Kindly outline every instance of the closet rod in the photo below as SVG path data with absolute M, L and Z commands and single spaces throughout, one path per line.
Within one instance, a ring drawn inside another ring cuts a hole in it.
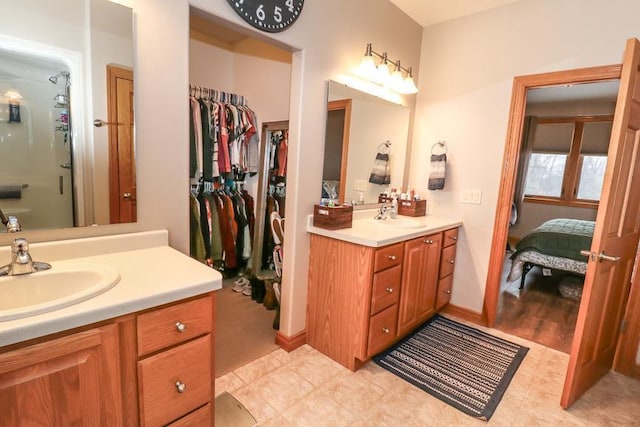
M 248 100 L 245 96 L 232 93 L 228 92 L 221 91 L 201 86 L 193 85 L 189 84 L 189 90 L 190 96 L 196 96 L 200 98 L 210 99 L 216 101 L 237 105 L 248 106 Z

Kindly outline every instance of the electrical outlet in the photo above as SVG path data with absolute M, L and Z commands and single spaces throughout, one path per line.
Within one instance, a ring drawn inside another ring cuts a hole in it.
M 482 190 L 476 189 L 466 189 L 462 191 L 461 198 L 461 203 L 472 204 L 481 204 L 482 194 Z
M 367 190 L 367 181 L 362 179 L 355 179 L 354 182 L 354 189 L 355 191 L 366 192 Z

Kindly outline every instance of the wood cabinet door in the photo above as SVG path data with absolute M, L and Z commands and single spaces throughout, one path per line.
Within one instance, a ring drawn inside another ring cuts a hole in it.
M 122 414 L 118 351 L 117 325 L 107 325 L 43 343 L 0 354 L 0 425 L 5 426 L 113 426 L 122 425 Z
M 398 323 L 398 334 L 403 335 L 428 318 L 435 310 L 435 305 L 439 271 L 440 258 L 442 243 L 442 233 L 437 233 L 405 242 L 403 268 Z

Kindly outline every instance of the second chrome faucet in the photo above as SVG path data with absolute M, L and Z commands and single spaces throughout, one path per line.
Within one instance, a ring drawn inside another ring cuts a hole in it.
M 29 251 L 29 245 L 26 239 L 22 238 L 16 238 L 11 245 L 11 260 L 10 264 L 0 267 L 0 276 L 29 274 L 38 271 L 50 269 L 51 265 L 47 263 L 33 261 Z

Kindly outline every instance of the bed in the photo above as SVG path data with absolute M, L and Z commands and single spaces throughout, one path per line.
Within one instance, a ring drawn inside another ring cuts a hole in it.
M 516 246 L 516 250 L 511 256 L 512 264 L 507 281 L 511 282 L 520 278 L 520 289 L 524 286 L 526 274 L 535 266 L 583 275 L 587 272 L 587 258 L 579 253 L 584 249 L 590 250 L 595 223 L 596 222 L 564 218 L 557 218 L 545 222 L 523 238 Z

